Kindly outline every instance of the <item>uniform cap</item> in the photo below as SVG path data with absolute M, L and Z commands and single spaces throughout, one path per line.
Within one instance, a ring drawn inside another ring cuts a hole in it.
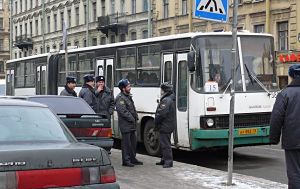
M 290 65 L 288 73 L 290 77 L 294 78 L 299 77 L 300 77 L 300 64 L 296 64 L 291 66 Z
M 66 82 L 69 83 L 76 83 L 76 78 L 72 76 L 67 76 L 66 78 Z
M 103 81 L 105 81 L 105 77 L 103 76 L 97 76 L 96 78 L 96 82 Z
M 165 82 L 161 84 L 160 88 L 165 92 L 169 92 L 173 90 L 173 85 L 169 82 Z
M 83 77 L 85 83 L 92 81 L 94 81 L 94 76 L 90 74 L 88 74 Z
M 130 84 L 129 80 L 127 79 L 122 79 L 118 82 L 118 86 L 120 90 L 121 90 Z

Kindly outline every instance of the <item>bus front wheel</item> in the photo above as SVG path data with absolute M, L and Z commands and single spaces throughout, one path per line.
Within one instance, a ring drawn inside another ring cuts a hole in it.
M 159 138 L 158 134 L 160 133 L 154 131 L 154 120 L 148 120 L 145 125 L 144 132 L 144 145 L 149 155 L 156 156 L 160 155 L 160 151 Z

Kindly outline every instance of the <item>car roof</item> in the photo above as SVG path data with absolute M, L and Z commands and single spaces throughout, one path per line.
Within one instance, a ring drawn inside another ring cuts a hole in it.
M 34 102 L 27 101 L 14 99 L 5 98 L 1 98 L 0 101 L 0 106 L 20 106 L 37 107 L 49 107 L 46 105 Z
M 18 98 L 22 99 L 37 98 L 75 98 L 80 99 L 79 97 L 67 96 L 50 95 L 49 95 L 26 95 L 22 96 L 7 96 L 7 98 L 18 99 Z

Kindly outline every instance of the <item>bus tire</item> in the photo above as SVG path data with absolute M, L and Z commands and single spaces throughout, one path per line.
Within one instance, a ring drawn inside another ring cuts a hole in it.
M 146 150 L 148 154 L 152 156 L 156 156 L 160 155 L 160 150 L 159 137 L 157 135 L 158 133 L 154 131 L 154 120 L 152 119 L 146 122 L 144 130 L 144 145 Z

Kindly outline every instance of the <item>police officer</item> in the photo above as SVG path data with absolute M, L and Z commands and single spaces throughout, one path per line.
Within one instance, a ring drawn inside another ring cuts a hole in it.
M 275 103 L 272 111 L 270 123 L 270 142 L 273 144 L 279 144 L 281 133 L 282 135 L 281 139 L 282 147 L 285 151 L 286 164 L 288 180 L 288 189 L 300 189 L 300 121 L 299 117 L 300 113 L 300 65 L 294 65 L 289 68 L 289 75 L 292 79 L 291 83 L 277 95 Z
M 95 94 L 97 98 L 96 112 L 102 114 L 106 115 L 109 120 L 110 120 L 112 113 L 113 115 L 114 107 L 114 99 L 112 91 L 105 85 L 105 77 L 103 76 L 97 76 L 96 79 L 96 87 Z
M 156 163 L 156 165 L 163 165 L 163 168 L 168 168 L 173 167 L 173 158 L 171 144 L 171 135 L 172 133 L 175 129 L 176 122 L 175 117 L 176 119 L 175 110 L 175 96 L 173 92 L 173 88 L 172 84 L 166 82 L 161 84 L 161 97 L 160 102 L 157 107 L 157 109 L 155 115 L 155 130 L 160 132 L 159 133 L 159 138 L 161 153 L 162 157 L 160 162 Z
M 76 85 L 76 78 L 71 76 L 67 76 L 66 79 L 66 84 L 64 88 L 65 89 L 61 91 L 60 96 L 72 96 L 77 97 L 77 94 L 74 89 L 75 89 Z
M 96 98 L 94 90 L 95 81 L 94 80 L 94 76 L 90 74 L 88 74 L 83 77 L 84 81 L 82 88 L 79 93 L 79 97 L 83 98 L 92 108 L 92 109 L 96 110 Z
M 136 145 L 137 141 L 136 140 L 136 123 L 138 119 L 138 117 L 132 97 L 130 93 L 131 89 L 131 87 L 130 83 L 127 79 L 123 79 L 119 81 L 118 86 L 121 92 L 118 94 L 115 100 L 117 113 L 118 113 L 118 123 L 120 130 L 122 134 L 122 165 L 125 166 L 132 167 L 135 165 L 142 165 L 143 163 L 137 160 L 136 157 Z

